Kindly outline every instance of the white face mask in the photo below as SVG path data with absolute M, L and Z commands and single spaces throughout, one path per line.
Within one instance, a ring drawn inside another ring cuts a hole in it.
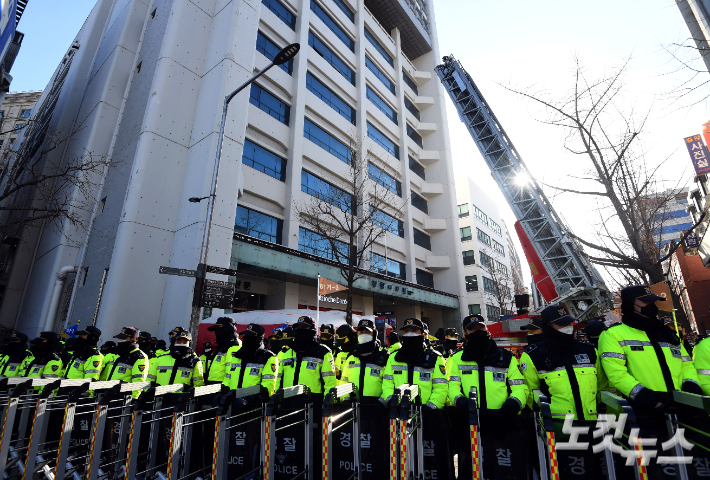
M 358 336 L 358 343 L 362 344 L 364 343 L 368 343 L 372 341 L 374 337 L 372 336 L 374 335 L 365 334 L 361 334 L 363 335 Z
M 417 337 L 422 335 L 419 333 L 412 332 L 411 332 L 404 333 L 403 337 Z
M 572 335 L 574 331 L 574 327 L 571 325 L 570 325 L 557 330 L 560 332 L 568 335 Z

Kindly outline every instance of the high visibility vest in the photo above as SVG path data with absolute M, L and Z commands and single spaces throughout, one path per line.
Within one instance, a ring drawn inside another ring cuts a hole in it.
M 342 375 L 344 368 L 343 362 L 348 358 L 348 356 L 352 355 L 352 352 L 346 352 L 342 351 L 337 353 L 335 357 L 336 382 L 337 386 L 344 383 L 342 380 Z
M 157 349 L 156 350 L 156 357 L 158 357 L 164 355 L 169 354 L 169 350 Z
M 612 386 L 616 388 L 623 394 L 632 399 L 645 387 L 658 392 L 666 392 L 670 390 L 680 390 L 684 382 L 688 381 L 698 383 L 698 376 L 692 360 L 685 348 L 680 342 L 676 344 L 665 342 L 651 342 L 646 332 L 622 323 L 612 326 L 601 334 L 599 340 L 599 348 L 602 364 Z
M 388 353 L 392 354 L 393 353 L 400 349 L 401 349 L 402 346 L 400 342 L 398 342 L 394 344 L 387 348 Z
M 575 414 L 575 419 L 595 420 L 597 415 L 597 393 L 607 388 L 607 381 L 596 350 L 591 344 L 575 340 L 570 348 L 563 351 L 548 349 L 543 342 L 527 346 L 521 358 L 520 367 L 529 390 L 528 405 L 532 407 L 533 398 L 532 390 L 540 389 L 549 397 L 551 412 L 554 417 L 563 418 L 569 413 Z M 581 408 L 583 416 L 578 412 Z
M 693 350 L 693 362 L 697 372 L 698 379 L 704 395 L 710 396 L 710 342 L 705 339 L 698 343 Z
M 120 356 L 116 353 L 109 353 L 104 355 L 104 359 L 103 364 L 102 371 L 99 378 L 101 380 L 107 380 L 107 378 L 110 373 L 111 367 L 115 359 Z
M 302 384 L 308 386 L 312 393 L 320 394 L 329 392 L 332 388 L 336 387 L 336 382 L 334 360 L 331 352 L 325 345 L 317 344 L 298 355 L 292 348 L 283 353 L 279 366 L 283 373 L 279 379 L 277 388 L 284 388 Z
M 369 397 L 379 397 L 381 402 L 383 399 L 381 398 L 383 389 L 382 386 L 385 369 L 389 355 L 386 350 L 382 349 L 369 355 L 360 356 L 354 352 L 343 362 L 343 372 L 341 378 L 342 383 L 353 383 L 357 388 L 358 398 Z
M 146 353 L 137 348 L 124 355 L 112 354 L 107 355 L 108 360 L 102 373 L 102 380 L 120 380 L 127 383 L 137 383 L 147 381 L 151 362 Z M 136 399 L 141 392 L 135 390 L 132 395 Z
M 232 356 L 242 347 L 239 345 L 233 345 L 225 352 L 217 352 L 209 363 L 209 365 L 203 364 L 205 379 L 208 383 L 223 382 L 228 368 L 232 363 L 234 357 Z
M 235 357 L 232 357 L 230 365 L 227 366 L 225 377 L 222 383 L 230 389 L 244 388 L 259 384 L 265 387 L 270 395 L 274 394 L 278 373 L 278 361 L 275 355 L 271 351 L 264 349 L 260 349 L 253 357 L 247 360 Z
M 476 387 L 479 408 L 499 409 L 508 398 L 513 398 L 519 403 L 521 409 L 527 404 L 528 396 L 528 389 L 523 375 L 519 369 L 517 360 L 512 353 L 502 348 L 498 348 L 497 355 L 489 357 L 480 364 L 472 360 L 462 360 L 463 351 L 458 351 L 448 358 L 447 364 L 448 382 L 448 393 L 450 401 L 455 404 L 456 400 L 461 397 L 468 398 L 472 387 Z
M 91 348 L 74 357 L 71 362 L 67 367 L 65 373 L 65 377 L 68 379 L 87 379 L 98 380 L 102 371 L 103 355 L 95 348 Z
M 39 359 L 38 360 L 35 356 L 32 361 L 27 365 L 27 368 L 22 376 L 30 378 L 60 378 L 63 370 L 62 362 L 57 354 L 51 354 Z
M 164 355 L 156 358 L 150 361 L 150 370 L 146 380 L 154 382 L 160 386 L 172 384 L 188 384 L 194 387 L 198 387 L 204 385 L 202 362 L 196 354 L 193 353 L 183 358 L 176 359 L 171 355 Z
M 27 349 L 24 353 L 24 358 L 19 355 L 14 356 L 4 355 L 0 357 L 0 376 L 9 377 L 23 376 L 27 367 L 35 357 Z
M 390 355 L 384 372 L 382 388 L 382 397 L 386 405 L 396 388 L 405 384 L 418 384 L 422 403 L 432 408 L 443 408 L 448 396 L 448 384 L 446 369 L 443 357 L 437 352 L 431 348 L 425 348 L 419 356 L 411 364 L 397 358 L 399 352 Z

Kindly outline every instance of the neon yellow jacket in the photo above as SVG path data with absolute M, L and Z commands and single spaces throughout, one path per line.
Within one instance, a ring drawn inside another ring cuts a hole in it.
M 0 357 L 0 376 L 5 377 L 10 377 L 23 376 L 27 367 L 32 361 L 34 357 L 29 350 L 26 350 L 26 355 L 23 359 L 19 361 L 19 356 L 15 357 L 14 361 L 10 355 L 4 355 Z
M 444 359 L 438 352 L 430 348 L 425 348 L 415 361 L 410 364 L 398 359 L 399 352 L 390 355 L 384 373 L 382 387 L 382 397 L 386 404 L 393 394 L 395 388 L 405 384 L 415 384 L 419 386 L 422 404 L 425 404 L 432 408 L 443 408 L 446 402 L 448 394 L 447 375 Z
M 196 354 L 193 353 L 183 358 L 176 359 L 170 354 L 160 356 L 150 361 L 150 369 L 147 380 L 155 383 L 160 386 L 172 384 L 188 384 L 194 387 L 198 387 L 204 385 L 202 362 Z
M 103 360 L 103 356 L 97 348 L 93 348 L 73 357 L 71 365 L 68 365 L 64 375 L 68 379 L 85 379 L 98 380 L 102 370 Z
M 698 343 L 693 350 L 693 362 L 697 372 L 699 382 L 703 392 L 706 396 L 710 395 L 710 342 L 705 339 Z
M 341 378 L 341 383 L 353 383 L 357 388 L 358 394 L 358 398 L 367 397 L 379 397 L 382 402 L 382 398 L 384 373 L 390 355 L 383 349 L 368 355 L 361 356 L 356 353 L 351 354 L 343 363 L 343 372 Z
M 225 375 L 233 362 L 234 354 L 242 347 L 239 345 L 234 345 L 227 350 L 227 352 L 220 352 L 216 353 L 208 365 L 203 364 L 206 383 L 221 383 L 225 379 Z
M 332 354 L 328 348 L 320 344 L 316 344 L 299 355 L 291 348 L 283 352 L 279 366 L 282 374 L 278 381 L 277 389 L 302 384 L 308 386 L 313 393 L 319 394 L 326 393 L 336 386 L 335 368 Z
M 254 356 L 245 363 L 243 359 L 235 357 L 232 358 L 224 379 L 222 383 L 230 389 L 246 388 L 255 385 L 261 385 L 267 389 L 269 395 L 274 395 L 278 374 L 278 361 L 275 355 L 271 351 L 264 349 L 260 349 Z

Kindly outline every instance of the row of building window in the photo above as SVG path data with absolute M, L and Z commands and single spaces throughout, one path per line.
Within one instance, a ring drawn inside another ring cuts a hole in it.
M 31 109 L 22 109 L 20 113 L 20 118 L 29 118 L 31 113 Z M 5 112 L 4 110 L 0 110 L 0 120 L 3 120 L 5 117 Z M 17 117 L 13 117 L 11 118 L 15 118 Z
M 486 312 L 488 321 L 498 321 L 500 317 L 501 313 L 501 308 L 486 304 Z M 469 304 L 468 309 L 469 315 L 481 315 L 481 304 Z
M 310 91 L 338 113 L 344 118 L 354 125 L 356 124 L 356 110 L 338 96 L 313 75 L 309 72 L 307 72 L 307 80 L 306 85 L 308 90 Z
M 343 43 L 347 47 L 354 52 L 355 42 L 327 13 L 315 0 L 311 0 L 310 5 L 311 10 Z
M 260 31 L 257 33 L 257 42 L 256 47 L 257 51 L 261 53 L 270 60 L 274 60 L 275 57 L 281 49 L 273 42 L 269 39 Z M 293 59 L 292 59 L 285 63 L 278 66 L 289 75 L 292 75 L 293 69 Z
M 500 236 L 502 236 L 502 228 L 497 223 L 487 216 L 484 212 L 479 209 L 474 205 L 472 205 L 473 212 L 476 217 L 483 223 L 487 225 L 496 233 Z M 462 204 L 457 206 L 458 210 L 458 214 L 459 218 L 469 217 L 469 204 Z
M 504 256 L 505 256 L 505 250 L 504 246 L 495 240 L 491 239 L 491 237 L 480 229 L 476 228 L 476 232 L 477 240 L 485 245 L 493 248 L 497 252 Z M 470 226 L 460 227 L 460 237 L 462 242 L 468 241 L 472 240 L 472 230 Z

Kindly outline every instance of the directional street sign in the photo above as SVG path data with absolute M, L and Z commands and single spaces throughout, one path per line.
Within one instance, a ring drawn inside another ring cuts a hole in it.
M 164 274 L 181 276 L 190 277 L 196 277 L 197 271 L 195 270 L 182 269 L 164 266 L 159 266 L 159 274 Z
M 235 291 L 234 284 L 228 282 L 205 279 L 204 283 L 202 299 L 202 306 L 210 308 L 214 308 L 227 309 L 232 308 L 234 293 Z
M 230 276 L 236 276 L 238 272 L 236 270 L 225 268 L 209 265 L 204 265 L 204 268 L 207 273 L 212 273 L 225 275 Z M 202 264 L 198 266 L 199 270 Z

